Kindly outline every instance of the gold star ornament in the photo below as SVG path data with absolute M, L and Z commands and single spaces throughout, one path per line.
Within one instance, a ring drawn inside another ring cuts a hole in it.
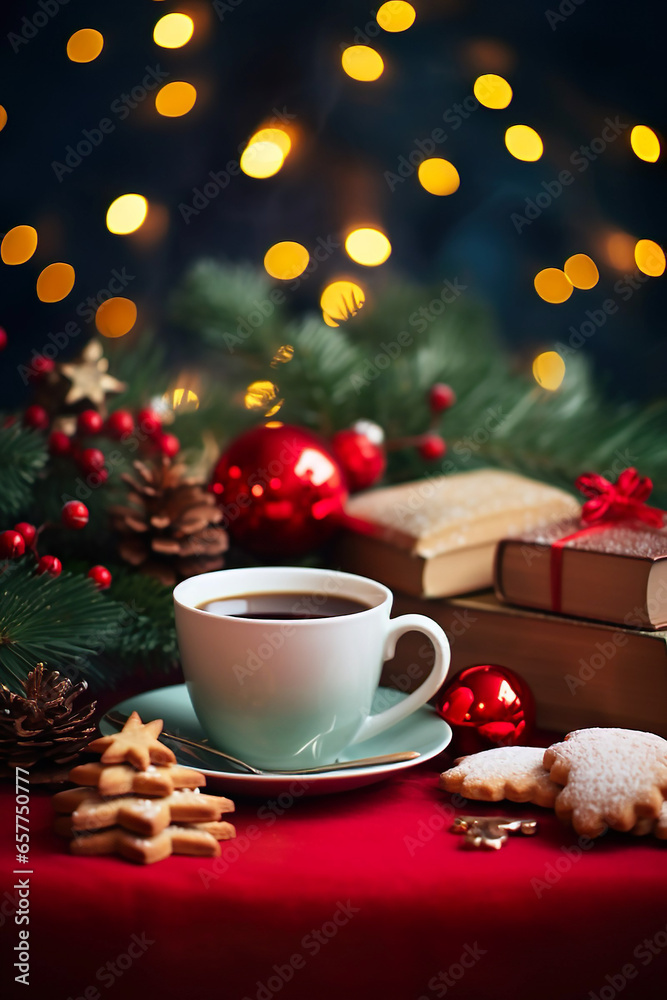
M 95 339 L 90 341 L 76 361 L 60 364 L 60 372 L 71 382 L 63 403 L 69 406 L 85 399 L 98 407 L 104 405 L 107 394 L 125 391 L 126 385 L 108 373 L 109 361 L 104 357 L 101 342 Z

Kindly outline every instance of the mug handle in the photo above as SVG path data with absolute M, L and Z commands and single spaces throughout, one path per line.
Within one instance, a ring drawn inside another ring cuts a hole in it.
M 405 633 L 413 630 L 423 632 L 432 642 L 435 652 L 435 661 L 430 674 L 416 690 L 398 704 L 366 718 L 355 738 L 351 741 L 351 745 L 364 741 L 377 735 L 410 715 L 423 705 L 438 691 L 445 679 L 450 665 L 451 651 L 447 636 L 438 624 L 426 616 L 418 614 L 407 614 L 391 621 L 385 646 L 384 657 L 385 661 L 393 657 L 398 639 Z

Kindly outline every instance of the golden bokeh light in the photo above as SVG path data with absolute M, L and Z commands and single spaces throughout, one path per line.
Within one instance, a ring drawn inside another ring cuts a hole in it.
M 124 297 L 113 297 L 103 302 L 96 311 L 95 322 L 97 329 L 101 335 L 113 339 L 123 336 L 129 332 L 135 324 L 137 316 L 137 307 L 133 301 Z
M 252 135 L 248 141 L 247 146 L 249 147 L 256 143 L 267 142 L 276 145 L 281 151 L 284 158 L 288 155 L 291 149 L 291 141 L 290 137 L 286 131 L 280 128 L 270 127 L 260 129 Z
M 134 232 L 144 223 L 148 210 L 148 204 L 146 199 L 138 194 L 130 193 L 121 196 L 114 200 L 109 207 L 106 217 L 106 225 L 110 232 L 120 235 L 124 235 Z
M 20 225 L 13 228 L 6 233 L 0 246 L 0 255 L 4 264 L 15 265 L 24 263 L 31 258 L 37 248 L 38 236 L 37 231 L 30 225 Z
M 240 167 L 245 174 L 253 178 L 262 179 L 272 176 L 280 170 L 284 162 L 285 156 L 282 150 L 275 142 L 267 141 L 257 141 L 247 146 L 240 158 Z
M 0 132 L 4 128 L 7 122 L 7 112 L 4 106 L 0 105 Z
M 281 280 L 290 280 L 296 278 L 305 271 L 310 259 L 307 249 L 299 243 L 290 241 L 284 241 L 275 244 L 269 248 L 264 257 L 264 268 L 271 277 Z
M 155 106 L 158 113 L 166 117 L 179 117 L 188 113 L 194 105 L 197 97 L 196 88 L 190 83 L 183 81 L 174 81 L 167 84 L 160 89 L 155 98 Z
M 536 381 L 541 387 L 550 391 L 554 391 L 558 389 L 562 383 L 565 375 L 565 364 L 561 356 L 557 352 L 551 351 L 541 353 L 533 361 L 532 369 L 533 375 Z
M 645 125 L 637 125 L 633 127 L 630 136 L 630 140 L 632 148 L 636 155 L 641 159 L 648 162 L 656 162 L 660 155 L 660 142 L 658 137 L 654 131 L 649 127 Z
M 158 20 L 153 31 L 153 39 L 159 46 L 172 49 L 181 47 L 191 40 L 194 29 L 194 23 L 191 17 L 183 13 L 173 12 L 165 15 Z
M 287 344 L 280 347 L 274 356 L 271 362 L 271 367 L 277 367 L 278 364 L 287 363 L 292 360 L 294 353 L 294 346 Z
M 415 22 L 416 14 L 414 7 L 409 3 L 404 0 L 388 0 L 388 2 L 383 3 L 377 12 L 376 19 L 381 28 L 388 32 L 401 32 L 406 30 Z
M 532 127 L 521 124 L 509 126 L 505 133 L 505 144 L 509 152 L 516 158 L 523 161 L 537 161 L 543 153 L 543 143 L 541 137 Z
M 75 32 L 69 39 L 67 43 L 67 55 L 70 60 L 77 63 L 87 63 L 92 61 L 100 55 L 104 44 L 104 38 L 102 34 L 95 29 L 89 28 L 84 28 Z
M 564 265 L 564 270 L 565 274 L 573 286 L 579 289 L 586 290 L 593 288 L 597 283 L 599 279 L 599 271 L 594 261 L 587 254 L 579 253 L 568 258 Z
M 376 80 L 382 75 L 384 68 L 384 63 L 379 53 L 368 45 L 355 45 L 347 48 L 343 51 L 341 60 L 344 72 L 353 79 L 363 82 L 371 82 Z
M 336 326 L 358 313 L 365 303 L 365 294 L 362 288 L 356 283 L 346 279 L 335 281 L 326 286 L 321 295 L 320 302 L 324 320 L 329 326 Z
M 192 389 L 180 386 L 162 395 L 162 400 L 166 407 L 178 413 L 193 412 L 199 408 L 199 398 L 196 392 Z
M 373 228 L 361 228 L 350 232 L 345 241 L 345 249 L 352 260 L 359 264 L 366 266 L 378 266 L 385 262 L 392 252 L 391 244 L 387 237 L 380 231 Z
M 631 270 L 634 266 L 634 256 L 635 240 L 629 234 L 622 232 L 612 232 L 607 235 L 603 243 L 601 248 L 609 264 L 616 269 L 620 271 Z
M 510 103 L 513 96 L 512 88 L 504 78 L 495 74 L 484 74 L 476 79 L 473 88 L 474 95 L 481 104 L 490 109 L 505 109 Z
M 43 302 L 58 302 L 65 298 L 72 290 L 75 279 L 75 270 L 69 263 L 57 262 L 49 265 L 42 270 L 37 279 L 36 288 L 38 298 Z
M 454 165 L 445 159 L 435 157 L 424 160 L 418 167 L 418 179 L 423 188 L 431 194 L 443 196 L 452 194 L 457 191 L 460 185 L 459 173 Z
M 268 380 L 257 380 L 248 385 L 245 394 L 244 402 L 247 409 L 254 410 L 262 410 L 267 416 L 277 412 L 275 408 L 277 399 L 278 387 L 272 382 Z
M 571 295 L 573 291 L 573 285 L 562 270 L 555 268 L 545 268 L 535 276 L 534 285 L 536 292 L 544 301 L 555 304 L 565 302 Z
M 634 256 L 636 264 L 640 271 L 647 275 L 656 277 L 664 274 L 666 261 L 663 249 L 654 241 L 647 239 L 640 239 L 636 244 L 634 252 Z

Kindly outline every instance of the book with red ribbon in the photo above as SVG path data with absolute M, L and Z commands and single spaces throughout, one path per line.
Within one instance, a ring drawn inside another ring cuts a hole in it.
M 496 553 L 494 584 L 498 598 L 508 603 L 547 610 L 561 614 L 644 629 L 667 629 L 667 531 L 664 526 L 666 513 L 646 503 L 652 489 L 651 479 L 640 476 L 635 467 L 622 471 L 615 484 L 595 473 L 587 473 L 577 478 L 576 485 L 585 498 L 579 519 L 555 522 L 500 542 Z

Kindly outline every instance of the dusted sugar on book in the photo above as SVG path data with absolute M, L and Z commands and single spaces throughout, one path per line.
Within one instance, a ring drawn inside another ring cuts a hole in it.
M 342 534 L 338 552 L 341 568 L 374 578 L 395 589 L 425 597 L 445 597 L 491 586 L 497 541 L 509 534 L 520 534 L 535 527 L 575 516 L 580 507 L 570 494 L 514 473 L 495 470 L 478 470 L 462 473 L 435 477 L 366 492 L 352 497 L 346 504 L 348 526 Z
M 501 600 L 526 607 L 555 611 L 567 615 L 613 623 L 628 627 L 651 629 L 667 629 L 667 531 L 637 522 L 610 523 L 584 529 L 577 520 L 545 526 L 502 541 L 498 548 L 494 579 L 496 593 Z

